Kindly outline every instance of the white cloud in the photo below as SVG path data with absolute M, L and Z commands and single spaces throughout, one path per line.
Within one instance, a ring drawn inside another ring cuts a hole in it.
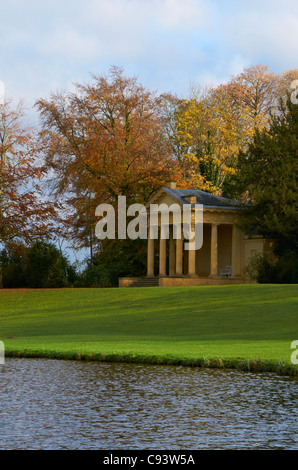
M 285 69 L 293 67 L 294 60 L 297 55 L 298 31 L 298 5 L 290 0 L 287 2 L 293 9 L 285 8 L 285 4 L 273 1 L 268 8 L 260 7 L 258 9 L 235 12 L 235 15 L 227 20 L 224 34 L 230 47 L 246 61 L 249 57 L 250 61 L 267 60 L 267 65 L 277 65 L 281 68 Z
M 77 1 L 72 4 L 71 15 L 66 18 L 62 15 L 45 31 L 39 35 L 39 39 L 35 46 L 38 53 L 47 57 L 63 57 L 67 63 L 75 61 L 84 64 L 94 60 L 106 60 L 112 63 L 116 61 L 141 61 L 146 57 L 151 58 L 156 57 L 156 63 L 160 64 L 161 55 L 168 64 L 170 57 L 173 63 L 182 52 L 187 58 L 186 41 L 193 28 L 202 30 L 211 25 L 210 18 L 203 0 L 151 0 L 90 0 L 85 2 L 83 9 Z M 199 46 L 197 48 L 196 57 L 202 53 Z M 182 29 L 184 32 L 182 37 L 178 37 Z
M 94 58 L 98 50 L 98 44 L 95 37 L 87 34 L 81 33 L 70 27 L 65 27 L 55 31 L 51 36 L 43 38 L 36 46 L 38 53 L 47 56 L 62 56 L 66 61 L 73 59 L 87 61 Z
M 210 10 L 207 3 L 202 0 L 165 0 L 154 2 L 156 9 L 156 13 L 158 13 L 160 23 L 166 28 L 183 29 L 198 28 L 202 28 L 206 29 L 212 23 L 210 15 Z
M 113 29 L 125 26 L 127 32 L 129 26 L 133 26 L 137 31 L 141 31 L 143 27 L 147 28 L 149 22 L 157 23 L 166 29 L 185 29 L 202 27 L 206 27 L 210 22 L 210 9 L 206 0 L 112 0 L 91 0 L 84 3 L 85 7 L 81 13 L 86 21 L 108 25 Z
M 145 86 L 164 91 L 172 91 L 180 94 L 188 92 L 190 82 L 204 85 L 210 83 L 217 84 L 227 80 L 231 74 L 238 74 L 246 66 L 263 62 L 275 71 L 281 72 L 297 66 L 296 45 L 298 41 L 298 0 L 261 0 L 194 0 L 84 0 L 45 0 L 41 2 L 34 0 L 12 0 L 3 4 L 1 12 L 0 59 L 3 65 L 1 79 L 6 82 L 7 93 L 30 98 L 31 103 L 35 98 L 48 95 L 51 89 L 68 89 L 70 82 L 88 80 L 91 73 L 104 73 L 113 64 L 123 66 L 127 74 L 137 74 Z

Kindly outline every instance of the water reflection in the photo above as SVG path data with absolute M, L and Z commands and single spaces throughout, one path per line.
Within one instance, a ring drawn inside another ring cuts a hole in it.
M 9 449 L 202 449 L 298 449 L 297 424 L 298 413 L 297 406 L 298 381 L 291 379 L 283 378 L 268 374 L 254 374 L 175 367 L 89 363 L 66 361 L 23 359 L 7 359 L 5 366 L 0 366 L 0 449 Z

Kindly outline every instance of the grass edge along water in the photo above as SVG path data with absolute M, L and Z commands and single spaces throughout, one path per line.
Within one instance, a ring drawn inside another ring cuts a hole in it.
M 241 285 L 235 286 L 220 286 L 176 288 L 80 289 L 36 290 L 10 290 L 0 291 L 0 339 L 5 343 L 6 357 L 22 357 L 134 363 L 216 368 L 256 372 L 273 372 L 283 375 L 298 376 L 298 368 L 291 363 L 291 343 L 298 339 L 298 285 Z

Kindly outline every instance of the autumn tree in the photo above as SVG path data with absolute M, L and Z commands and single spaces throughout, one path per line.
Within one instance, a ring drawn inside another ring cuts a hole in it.
M 172 150 L 176 158 L 182 173 L 182 177 L 185 185 L 214 193 L 219 194 L 227 177 L 235 172 L 235 164 L 238 153 L 244 142 L 243 128 L 246 124 L 240 108 L 232 103 L 227 95 L 212 89 L 206 90 L 203 96 L 179 100 L 168 97 L 170 116 L 167 121 L 171 124 L 170 129 L 170 141 L 172 145 Z
M 0 245 L 4 248 L 12 245 L 19 246 L 23 243 L 27 243 L 45 236 L 49 236 L 53 228 L 52 217 L 55 211 L 52 205 L 47 202 L 40 189 L 40 181 L 45 169 L 42 164 L 37 135 L 23 123 L 24 108 L 21 102 L 15 108 L 10 101 L 5 101 L 0 107 Z M 2 276 L 0 267 L 0 286 L 2 286 Z
M 278 82 L 276 88 L 276 99 L 279 104 L 280 100 L 281 98 L 285 104 L 287 102 L 288 94 L 292 94 L 293 90 L 298 88 L 298 69 L 292 69 L 294 70 L 287 71 L 278 76 Z
M 162 99 L 154 93 L 147 90 L 134 78 L 126 77 L 122 69 L 113 67 L 108 76 L 103 75 L 93 76 L 90 84 L 75 83 L 75 92 L 51 94 L 49 100 L 41 99 L 36 103 L 40 112 L 43 128 L 42 137 L 47 164 L 54 172 L 55 176 L 53 188 L 57 197 L 63 194 L 72 209 L 72 216 L 64 218 L 71 228 L 72 237 L 80 244 L 90 244 L 90 228 L 94 228 L 94 208 L 103 201 L 115 203 L 118 195 L 126 195 L 128 203 L 136 201 L 144 202 L 169 178 L 175 173 L 175 165 L 172 158 L 162 119 Z
M 189 99 L 178 100 L 172 97 L 168 97 L 168 120 L 171 137 L 172 149 L 179 164 L 186 184 L 199 189 L 233 198 L 237 189 L 233 186 L 239 151 L 246 151 L 253 140 L 256 130 L 262 130 L 269 127 L 270 116 L 279 112 L 279 101 L 285 97 L 292 81 L 298 76 L 298 70 L 293 70 L 280 75 L 271 73 L 267 66 L 257 65 L 246 68 L 239 75 L 231 77 L 228 83 L 216 87 L 203 90 L 199 89 L 199 93 L 193 93 Z
M 269 67 L 262 65 L 256 65 L 244 69 L 243 72 L 236 76 L 233 76 L 225 87 L 230 95 L 231 99 L 246 111 L 248 123 L 251 129 L 251 135 L 253 135 L 255 128 L 262 129 L 268 125 L 270 114 L 273 108 L 277 106 L 276 95 L 279 78 L 277 74 L 270 72 Z

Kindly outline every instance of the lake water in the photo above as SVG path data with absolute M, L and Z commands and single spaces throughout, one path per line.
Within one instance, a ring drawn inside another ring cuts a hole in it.
M 180 367 L 91 363 L 67 361 L 24 359 L 7 359 L 5 365 L 0 367 L 0 449 L 7 449 L 162 449 L 166 450 L 225 449 L 298 449 L 297 421 L 298 380 L 267 374 L 253 374 L 228 371 L 204 370 Z

